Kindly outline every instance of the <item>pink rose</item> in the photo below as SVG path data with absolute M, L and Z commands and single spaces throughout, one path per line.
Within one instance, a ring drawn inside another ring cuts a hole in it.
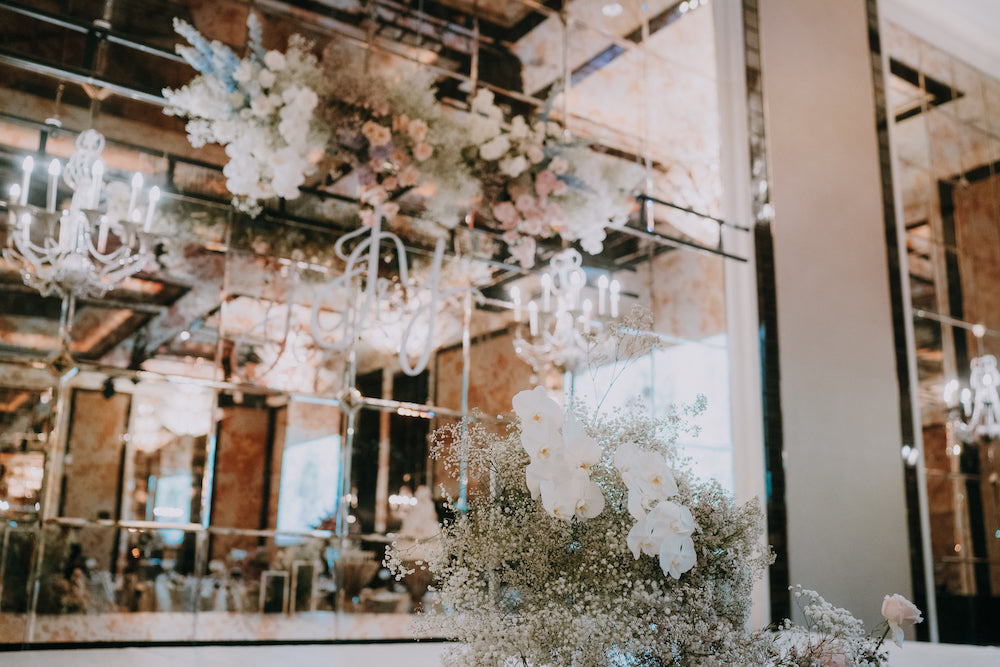
M 531 236 L 548 236 L 548 226 L 545 221 L 540 212 L 532 212 L 526 216 L 517 228 L 522 232 Z
M 548 170 L 543 170 L 536 176 L 535 189 L 539 197 L 543 198 L 548 196 L 556 186 L 559 181 L 554 173 Z
M 359 187 L 357 196 L 362 202 L 372 204 L 379 204 L 385 201 L 387 197 L 386 191 L 381 186 L 376 185 L 368 187 Z
M 413 150 L 413 155 L 417 161 L 424 161 L 432 156 L 433 152 L 433 147 L 427 143 L 421 142 L 416 145 Z
M 899 594 L 885 595 L 882 605 L 881 612 L 893 634 L 893 640 L 898 646 L 902 646 L 903 634 L 903 628 L 920 622 L 924 619 L 919 609 L 911 602 Z
M 520 217 L 517 210 L 514 205 L 508 201 L 497 203 L 493 208 L 493 214 L 497 221 L 501 223 L 506 228 L 512 227 L 516 224 Z
M 375 216 L 373 211 L 369 209 L 362 209 L 359 214 L 361 219 L 362 225 L 368 227 L 373 227 L 375 224 Z
M 419 181 L 419 177 L 420 175 L 418 170 L 411 166 L 406 166 L 399 172 L 398 179 L 400 186 L 405 187 L 411 187 L 416 185 Z
M 391 140 L 391 133 L 390 129 L 372 121 L 366 121 L 362 127 L 362 133 L 373 146 L 382 146 L 388 144 Z
M 536 144 L 528 144 L 525 149 L 525 153 L 532 164 L 538 164 L 544 160 L 544 152 L 540 146 Z
M 424 142 L 428 133 L 428 124 L 420 119 L 410 122 L 408 130 L 411 137 L 417 142 Z
M 407 153 L 401 149 L 397 148 L 392 151 L 391 161 L 398 167 L 404 167 L 410 164 L 411 160 Z
M 538 203 L 535 198 L 528 194 L 522 194 L 515 199 L 515 208 L 522 213 L 527 213 L 538 210 Z

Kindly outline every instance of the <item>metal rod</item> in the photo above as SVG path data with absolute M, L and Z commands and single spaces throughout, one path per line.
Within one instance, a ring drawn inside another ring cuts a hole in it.
M 921 309 L 914 309 L 913 313 L 914 317 L 931 320 L 954 327 L 962 328 L 975 333 L 980 330 L 983 335 L 987 335 L 1000 337 L 1000 331 L 986 328 L 984 325 L 977 323 L 971 323 L 952 317 Z M 976 336 L 981 339 L 983 336 Z
M 126 98 L 144 102 L 158 106 L 166 106 L 166 100 L 162 96 L 153 94 L 147 91 L 142 91 L 98 77 L 84 71 L 64 65 L 57 66 L 49 63 L 4 49 L 0 47 L 0 64 L 6 65 L 64 81 L 107 89 L 118 95 Z
M 0 3 L 3 9 L 73 31 L 84 34 L 95 32 L 94 23 L 74 19 L 42 10 L 15 2 L 5 1 Z M 133 39 L 122 33 L 105 28 L 98 30 L 106 41 L 135 49 L 142 52 L 178 62 L 185 62 L 183 58 L 168 49 Z M 107 7 L 102 17 L 104 21 L 109 21 Z
M 716 248 L 712 248 L 692 242 L 655 232 L 649 232 L 631 227 L 627 226 L 622 226 L 611 228 L 617 231 L 639 238 L 650 240 L 662 245 L 677 247 L 689 248 L 708 255 L 717 256 L 741 262 L 748 262 L 747 258 L 722 251 Z
M 469 408 L 470 373 L 471 359 L 471 328 L 472 306 L 472 291 L 466 291 L 464 301 L 462 347 L 462 382 L 461 409 L 463 414 L 468 414 Z M 461 424 L 461 433 L 462 439 L 459 478 L 459 496 L 458 509 L 462 511 L 466 510 L 468 506 L 468 458 L 465 443 L 468 425 L 464 419 Z
M 751 228 L 734 223 L 682 206 L 652 196 L 647 194 L 640 194 L 635 197 L 641 201 L 648 201 L 665 206 L 709 220 L 713 221 L 727 227 L 746 232 L 750 232 Z

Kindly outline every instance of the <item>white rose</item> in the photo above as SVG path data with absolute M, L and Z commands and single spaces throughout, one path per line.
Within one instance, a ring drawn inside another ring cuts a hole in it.
M 265 69 L 260 72 L 258 79 L 261 86 L 265 88 L 269 88 L 273 86 L 276 80 L 276 76 L 274 72 L 268 69 Z
M 503 135 L 499 135 L 480 147 L 480 156 L 485 160 L 496 160 L 503 156 L 510 148 L 510 143 L 508 138 Z
M 510 133 L 511 137 L 515 139 L 524 139 L 529 135 L 530 129 L 523 116 L 518 115 L 513 118 L 511 122 Z
M 252 79 L 256 68 L 254 62 L 247 60 L 242 60 L 234 71 L 233 76 L 234 81 L 241 83 L 246 83 Z
M 500 166 L 501 172 L 510 177 L 515 178 L 525 171 L 528 167 L 528 163 L 524 156 L 520 155 L 512 158 L 507 158 L 501 161 Z
M 275 108 L 275 104 L 272 100 L 273 96 L 257 96 L 251 102 L 251 110 L 253 114 L 263 117 L 267 116 L 273 112 Z
M 284 69 L 286 65 L 286 57 L 280 52 L 272 50 L 267 52 L 264 57 L 264 63 L 270 70 L 277 71 Z
M 882 605 L 881 612 L 893 633 L 893 640 L 898 646 L 902 646 L 903 634 L 903 628 L 921 622 L 923 618 L 921 612 L 914 604 L 899 594 L 885 595 Z

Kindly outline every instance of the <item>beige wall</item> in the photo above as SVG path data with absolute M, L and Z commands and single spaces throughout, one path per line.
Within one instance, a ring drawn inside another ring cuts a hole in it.
M 848 608 L 871 624 L 880 619 L 879 606 L 885 592 L 912 596 L 901 456 L 900 408 L 894 356 L 890 298 L 865 0 L 826 2 L 794 0 L 760 0 L 761 40 L 769 164 L 772 172 L 773 221 L 787 494 L 790 581 L 822 592 L 832 603 Z

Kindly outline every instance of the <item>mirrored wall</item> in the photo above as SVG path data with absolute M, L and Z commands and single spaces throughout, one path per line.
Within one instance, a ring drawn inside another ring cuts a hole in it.
M 1000 612 L 1000 466 L 996 356 L 1000 349 L 1000 321 L 997 314 L 998 268 L 1000 264 L 1000 82 L 890 22 L 882 35 L 889 57 L 888 100 L 902 209 L 915 337 L 920 420 L 923 445 L 934 589 L 942 641 L 969 643 L 999 643 L 1000 637 L 995 620 Z M 918 452 L 904 446 L 903 455 L 911 468 L 919 463 Z M 911 471 L 910 485 L 922 483 Z
M 400 537 L 427 544 L 455 502 L 479 492 L 428 456 L 433 430 L 466 415 L 504 429 L 514 393 L 534 385 L 608 410 L 637 396 L 657 413 L 707 397 L 700 437 L 684 443 L 698 470 L 734 488 L 726 266 L 743 263 L 747 229 L 723 219 L 719 89 L 713 8 L 702 2 L 567 2 L 561 11 L 534 2 L 328 3 L 164 2 L 156 13 L 134 0 L 111 2 L 54 2 L 35 8 L 0 2 L 6 57 L 0 68 L 0 185 L 21 183 L 24 159 L 68 158 L 81 131 L 94 127 L 108 137 L 104 155 L 109 177 L 125 184 L 136 171 L 163 190 L 140 269 L 103 294 L 43 293 L 22 275 L 36 270 L 7 252 L 0 263 L 0 528 L 0 643 L 21 643 L 413 638 L 412 612 L 435 603 L 433 581 L 419 574 L 395 582 L 380 562 L 387 545 Z M 302 32 L 321 45 L 335 39 L 383 71 L 433 71 L 441 104 L 461 112 L 478 89 L 492 90 L 507 119 L 544 112 L 588 146 L 611 171 L 631 175 L 629 220 L 609 230 L 600 255 L 552 240 L 539 243 L 533 268 L 514 261 L 499 228 L 471 210 L 460 220 L 443 221 L 405 201 L 364 253 L 369 273 L 353 276 L 348 255 L 368 240 L 350 172 L 308 183 L 296 201 L 268 201 L 260 217 L 250 218 L 229 206 L 219 147 L 191 148 L 180 120 L 163 115 L 160 88 L 184 84 L 194 73 L 174 55 L 170 14 L 186 19 L 208 37 L 244 49 L 247 11 L 261 15 L 267 47 L 281 47 L 289 34 Z M 42 177 L 27 183 L 27 203 L 42 206 L 52 191 Z M 16 208 L 7 203 L 2 245 L 12 249 Z M 55 187 L 56 207 L 68 206 L 69 191 Z

